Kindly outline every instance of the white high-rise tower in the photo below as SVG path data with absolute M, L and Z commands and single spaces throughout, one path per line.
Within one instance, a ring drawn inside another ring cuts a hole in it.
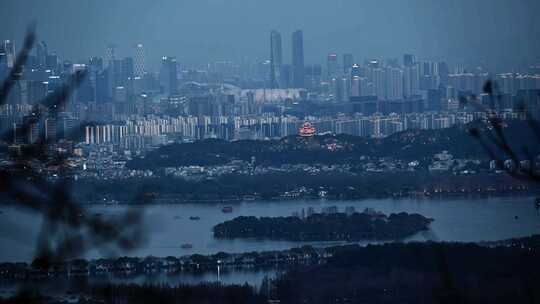
M 134 71 L 135 76 L 141 77 L 144 75 L 145 69 L 145 59 L 144 48 L 142 44 L 137 44 L 135 50 Z

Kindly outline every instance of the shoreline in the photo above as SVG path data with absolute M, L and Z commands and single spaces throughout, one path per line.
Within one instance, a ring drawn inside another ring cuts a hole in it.
M 154 199 L 152 203 L 123 202 L 119 201 L 114 203 L 92 202 L 81 202 L 80 205 L 87 206 L 137 206 L 170 205 L 184 205 L 193 204 L 212 205 L 227 204 L 258 203 L 281 202 L 314 201 L 318 201 L 337 202 L 341 201 L 346 202 L 358 202 L 368 200 L 393 200 L 397 201 L 404 200 L 410 200 L 429 201 L 442 200 L 456 198 L 462 200 L 466 199 L 470 200 L 485 199 L 493 199 L 514 197 L 519 198 L 533 198 L 540 195 L 540 191 L 535 191 L 525 192 L 518 191 L 510 193 L 466 193 L 456 192 L 440 194 L 424 195 L 383 196 L 349 198 L 335 197 L 310 197 L 310 196 L 290 198 L 281 197 L 267 198 L 258 197 L 253 199 L 235 199 L 213 200 L 197 200 L 175 199 Z M 2 202 L 0 206 L 4 205 Z
M 230 204 L 235 205 L 240 204 L 286 202 L 317 201 L 325 202 L 360 202 L 368 200 L 392 200 L 396 201 L 407 200 L 414 200 L 430 202 L 431 201 L 438 201 L 450 199 L 467 200 L 473 201 L 483 199 L 498 199 L 515 197 L 518 198 L 529 198 L 533 199 L 540 196 L 540 191 L 529 191 L 527 192 L 518 191 L 510 193 L 460 193 L 462 192 L 428 195 L 383 196 L 350 198 L 332 197 L 298 197 L 292 198 L 276 197 L 268 199 L 259 197 L 252 199 L 236 199 L 214 200 L 196 200 L 174 199 L 156 199 L 149 203 L 131 202 L 115 201 L 117 202 L 78 202 L 78 206 L 88 206 L 92 207 L 99 206 L 105 206 L 109 207 L 120 206 L 139 206 L 180 205 L 191 205 L 195 204 L 206 205 L 217 205 Z M 0 207 L 12 207 L 17 204 L 1 201 L 0 197 Z M 3 214 L 0 209 L 0 216 Z
M 524 237 L 507 239 L 496 241 L 462 242 L 407 241 L 391 241 L 369 246 L 355 243 L 325 247 L 302 246 L 284 250 L 247 252 L 241 253 L 228 253 L 222 252 L 207 255 L 193 254 L 189 255 L 161 257 L 148 256 L 144 257 L 126 256 L 111 258 L 87 259 L 73 259 L 62 262 L 29 263 L 25 262 L 0 262 L 0 284 L 22 282 L 36 282 L 53 279 L 102 278 L 132 278 L 141 276 L 154 276 L 159 273 L 167 274 L 168 277 L 177 274 L 185 274 L 200 275 L 216 271 L 218 268 L 225 272 L 246 271 L 285 270 L 296 265 L 312 265 L 325 263 L 332 258 L 334 252 L 351 247 L 361 247 L 365 248 L 398 244 L 405 246 L 410 246 L 415 244 L 462 245 L 470 245 L 492 249 L 505 248 L 514 248 L 522 250 L 538 250 L 540 246 L 540 233 Z

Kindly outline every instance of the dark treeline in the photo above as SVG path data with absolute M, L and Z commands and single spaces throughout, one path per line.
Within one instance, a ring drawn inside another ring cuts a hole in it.
M 191 286 L 96 285 L 80 284 L 79 290 L 73 290 L 72 294 L 81 294 L 81 303 L 265 303 L 269 300 L 279 300 L 283 303 L 538 303 L 540 299 L 540 277 L 539 236 L 504 241 L 505 246 L 493 247 L 462 243 L 393 243 L 363 247 L 356 245 L 331 247 L 326 250 L 326 263 L 299 264 L 275 279 L 265 279 L 257 290 L 247 285 L 224 286 L 216 284 L 206 284 Z M 22 293 L 16 298 L 0 300 L 0 303 L 62 303 L 30 293 Z
M 81 296 L 75 297 L 78 304 L 114 303 L 137 304 L 158 303 L 215 304 L 219 303 L 228 304 L 257 303 L 267 303 L 265 297 L 257 293 L 255 289 L 247 284 L 243 285 L 229 285 L 213 284 L 209 284 L 169 286 L 137 285 L 133 284 L 127 285 L 115 285 L 111 284 L 99 285 L 87 287 L 80 291 Z M 0 299 L 0 304 L 53 304 L 68 303 L 67 301 L 61 300 L 31 292 L 26 292 L 9 299 Z
M 148 169 L 164 167 L 175 167 L 193 165 L 215 165 L 224 164 L 234 159 L 249 161 L 254 157 L 257 165 L 274 165 L 302 163 L 307 164 L 317 163 L 324 164 L 349 163 L 356 161 L 360 156 L 377 157 L 391 157 L 407 160 L 420 160 L 431 157 L 436 153 L 446 150 L 458 158 L 465 158 L 486 159 L 485 150 L 475 138 L 471 136 L 468 131 L 473 127 L 476 132 L 485 133 L 489 132 L 489 127 L 482 124 L 473 122 L 466 127 L 456 127 L 438 130 L 407 130 L 382 139 L 374 139 L 341 134 L 336 136 L 330 135 L 317 136 L 308 139 L 297 136 L 290 136 L 280 140 L 268 141 L 246 141 L 228 142 L 221 140 L 207 140 L 184 144 L 174 144 L 162 147 L 141 158 L 134 159 L 127 164 L 130 169 Z M 517 120 L 510 123 L 503 129 L 509 141 L 509 145 L 517 151 L 521 159 L 529 159 L 530 155 L 538 155 L 540 151 L 540 144 L 532 144 L 529 140 L 535 135 L 526 122 Z M 328 145 L 336 144 L 338 149 L 328 149 Z M 528 147 L 527 153 L 522 153 L 524 145 Z
M 242 216 L 216 225 L 213 229 L 215 238 L 247 238 L 280 239 L 292 241 L 345 241 L 402 239 L 423 230 L 427 230 L 432 220 L 418 214 L 399 213 L 387 216 L 380 213 L 355 213 L 348 215 L 344 213 L 320 214 L 315 214 L 302 218 L 293 216 L 285 217 L 266 217 Z
M 115 294 L 124 295 L 126 302 L 131 304 L 146 303 L 206 303 L 210 304 L 219 303 L 229 303 L 233 304 L 240 303 L 265 303 L 264 297 L 258 295 L 254 289 L 246 284 L 242 286 L 235 285 L 227 286 L 223 286 L 219 284 L 203 284 L 194 286 L 162 287 L 128 285 L 97 287 L 92 292 L 97 298 L 106 300 L 111 298 L 115 298 Z
M 391 244 L 364 247 L 352 246 L 339 248 L 327 264 L 299 268 L 286 274 L 276 283 L 274 296 L 284 303 L 538 303 L 540 299 L 540 262 L 537 248 L 489 248 L 468 244 L 415 243 L 407 245 L 399 244 Z
M 169 202 L 200 201 L 216 201 L 240 199 L 244 196 L 254 196 L 261 199 L 278 199 L 285 191 L 292 191 L 301 187 L 307 187 L 307 192 L 303 193 L 303 198 L 318 197 L 318 190 L 325 190 L 327 199 L 346 199 L 383 198 L 395 196 L 406 196 L 415 192 L 428 192 L 432 194 L 507 194 L 538 189 L 538 186 L 529 182 L 516 180 L 506 175 L 481 174 L 473 175 L 455 175 L 418 172 L 380 173 L 368 173 L 360 175 L 354 175 L 343 173 L 320 173 L 316 175 L 305 174 L 304 172 L 289 172 L 285 173 L 272 173 L 254 176 L 237 174 L 223 176 L 209 180 L 193 181 L 172 177 L 134 178 L 111 180 L 84 179 L 73 183 L 73 195 L 83 202 L 96 202 L 106 198 L 110 198 L 129 203 L 137 203 L 131 194 L 144 188 L 146 196 L 150 196 L 156 201 L 163 199 Z
M 219 252 L 211 255 L 195 254 L 177 257 L 173 256 L 161 257 L 148 256 L 144 257 L 132 257 L 104 258 L 88 260 L 84 259 L 67 260 L 55 263 L 48 263 L 43 258 L 36 259 L 30 264 L 24 262 L 0 263 L 0 283 L 40 283 L 46 281 L 54 281 L 73 280 L 77 278 L 83 281 L 90 279 L 117 278 L 135 278 L 141 276 L 152 276 L 162 273 L 172 276 L 186 274 L 201 275 L 207 273 L 214 273 L 219 266 L 221 273 L 240 271 L 260 271 L 278 268 L 284 270 L 299 264 L 308 265 L 306 264 L 324 263 L 328 257 L 326 248 L 315 248 L 308 245 L 287 250 L 234 253 Z

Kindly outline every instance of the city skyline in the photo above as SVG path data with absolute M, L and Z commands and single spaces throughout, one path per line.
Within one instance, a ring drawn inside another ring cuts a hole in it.
M 539 0 L 92 0 L 3 0 L 0 8 L 0 303 L 206 303 L 265 304 L 288 303 L 534 303 L 540 292 L 540 212 L 540 38 Z
M 342 53 L 334 51 L 330 48 L 323 56 L 312 61 L 305 61 L 307 51 L 304 46 L 304 32 L 301 28 L 285 34 L 285 44 L 282 40 L 282 32 L 275 30 L 268 31 L 270 38 L 273 34 L 278 35 L 280 67 L 291 68 L 289 72 L 291 76 L 290 82 L 295 83 L 293 70 L 295 65 L 294 35 L 299 35 L 301 52 L 300 65 L 306 68 L 310 65 L 321 65 L 327 73 L 329 69 L 329 57 L 333 57 L 332 61 L 335 72 L 330 73 L 334 76 L 347 72 L 345 66 L 351 68 L 354 64 L 361 65 L 368 65 L 373 60 L 386 64 L 393 64 L 398 63 L 406 68 L 408 59 L 402 56 L 412 56 L 413 62 L 446 62 L 454 68 L 449 73 L 462 73 L 457 71 L 482 71 L 496 74 L 509 73 L 527 73 L 528 69 L 540 65 L 540 59 L 522 63 L 521 65 L 513 65 L 503 68 L 491 68 L 495 63 L 469 62 L 468 64 L 454 63 L 448 59 L 440 56 L 429 58 L 413 55 L 407 52 L 388 57 L 377 55 L 366 57 L 358 56 L 346 51 Z M 128 45 L 121 45 L 110 42 L 103 45 L 102 50 L 85 58 L 74 57 L 74 58 L 67 57 L 59 50 L 48 47 L 48 42 L 41 39 L 32 53 L 38 60 L 42 60 L 40 54 L 48 54 L 56 56 L 59 60 L 69 62 L 73 64 L 87 64 L 96 58 L 102 58 L 106 66 L 109 61 L 121 58 L 134 60 L 135 75 L 140 77 L 146 72 L 158 72 L 161 67 L 161 57 L 179 57 L 170 55 L 175 53 L 174 51 L 152 57 L 148 56 L 148 47 L 141 42 L 133 42 Z M 268 55 L 257 58 L 243 59 L 236 61 L 229 58 L 209 58 L 198 63 L 177 60 L 181 67 L 187 69 L 206 69 L 208 65 L 223 62 L 228 62 L 238 65 L 245 65 L 262 64 L 272 61 L 272 37 L 267 47 Z M 10 58 L 8 64 L 13 65 L 13 59 L 18 51 L 17 47 L 22 41 L 10 39 L 0 39 L 2 43 L 0 50 L 8 43 L 12 51 L 8 54 Z M 150 66 L 149 62 L 159 60 L 159 64 Z M 283 55 L 288 52 L 293 54 L 287 57 Z M 124 50 L 120 53 L 118 49 Z
M 395 1 L 353 3 L 345 1 L 309 1 L 310 13 L 305 12 L 307 1 L 299 1 L 291 4 L 277 3 L 273 5 L 258 4 L 269 13 L 260 14 L 257 6 L 243 1 L 232 3 L 217 1 L 186 2 L 181 5 L 175 2 L 163 1 L 158 5 L 137 1 L 110 3 L 95 0 L 83 6 L 59 0 L 45 2 L 27 0 L 7 3 L 7 9 L 0 12 L 0 37 L 4 39 L 21 40 L 26 27 L 33 21 L 37 23 L 41 40 L 48 41 L 50 49 L 55 49 L 64 56 L 76 60 L 100 53 L 104 45 L 112 41 L 118 44 L 121 54 L 139 42 L 147 47 L 148 65 L 154 69 L 159 67 L 159 58 L 165 54 L 175 56 L 179 61 L 203 65 L 209 60 L 232 60 L 238 62 L 247 58 L 267 58 L 266 33 L 274 28 L 287 35 L 300 27 L 305 35 L 306 62 L 317 62 L 329 52 L 350 53 L 360 58 L 380 57 L 385 58 L 399 57 L 404 53 L 414 53 L 420 58 L 447 61 L 451 64 L 478 64 L 493 68 L 519 67 L 537 61 L 540 48 L 538 40 L 528 38 L 538 36 L 539 20 L 533 16 L 539 5 L 534 1 L 472 1 L 452 4 L 436 1 L 418 1 L 403 3 Z M 283 49 L 284 61 L 290 61 L 290 45 Z M 343 16 L 338 20 L 330 17 L 330 12 L 338 11 Z M 282 17 L 280 23 L 270 20 L 275 14 Z M 64 33 L 61 39 L 53 34 L 61 28 Z M 73 21 L 71 28 L 62 27 L 62 22 Z M 152 17 L 158 14 L 168 16 L 157 20 Z M 31 6 L 24 15 L 16 13 Z M 243 22 L 250 22 L 250 27 L 242 26 Z M 48 16 L 40 13 L 45 10 L 49 11 Z M 507 21 L 511 23 L 511 27 L 505 26 Z M 245 13 L 239 13 L 240 6 Z

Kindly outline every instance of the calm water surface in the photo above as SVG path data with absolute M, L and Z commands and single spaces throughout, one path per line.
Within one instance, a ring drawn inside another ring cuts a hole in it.
M 137 250 L 126 252 L 106 250 L 99 251 L 95 250 L 88 253 L 89 258 L 118 255 L 145 256 L 178 256 L 196 253 L 209 254 L 221 251 L 228 252 L 242 252 L 286 249 L 304 244 L 323 246 L 339 244 L 334 242 L 298 243 L 283 241 L 243 240 L 222 240 L 214 239 L 211 230 L 214 225 L 241 215 L 266 216 L 286 216 L 310 207 L 319 212 L 323 207 L 336 205 L 342 212 L 346 206 L 354 206 L 358 212 L 366 208 L 373 208 L 386 214 L 400 212 L 418 213 L 435 219 L 430 230 L 413 236 L 409 240 L 470 241 L 497 240 L 540 233 L 540 215 L 533 203 L 534 199 L 530 197 L 507 197 L 503 198 L 417 200 L 413 199 L 395 200 L 329 201 L 316 200 L 308 201 L 248 202 L 233 204 L 233 213 L 222 213 L 223 204 L 203 204 L 157 205 L 144 207 L 144 224 L 148 233 L 145 244 Z M 0 261 L 31 261 L 34 255 L 36 242 L 43 220 L 41 216 L 24 210 L 12 207 L 0 207 Z M 115 206 L 111 207 L 94 205 L 88 208 L 89 214 L 102 213 L 104 217 L 113 217 L 122 214 L 128 206 Z M 186 243 L 194 245 L 191 249 L 182 249 L 181 245 Z M 201 220 L 190 220 L 190 216 L 198 216 Z

